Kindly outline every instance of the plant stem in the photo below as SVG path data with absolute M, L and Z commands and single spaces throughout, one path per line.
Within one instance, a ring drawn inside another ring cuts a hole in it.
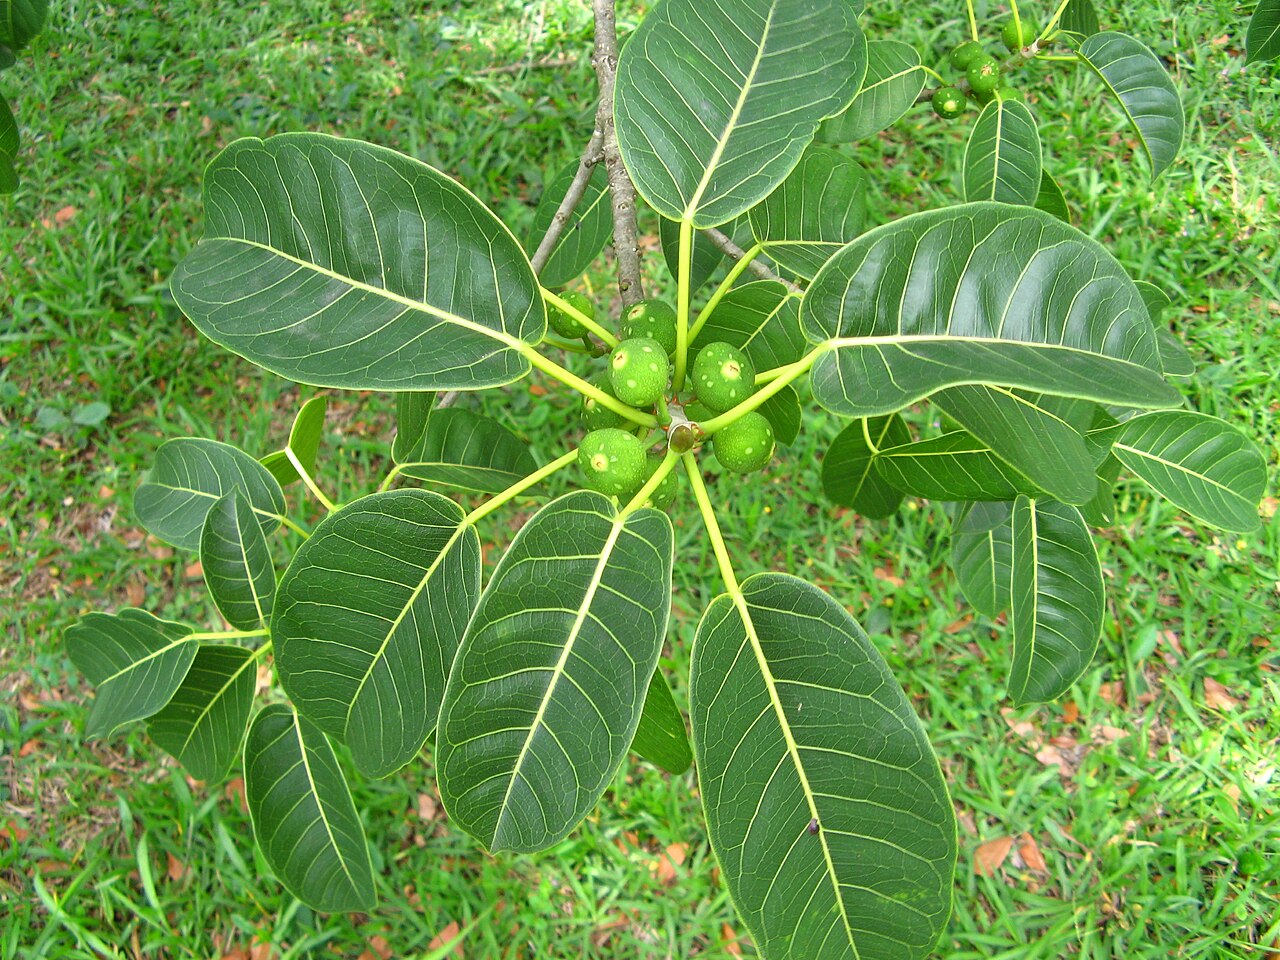
M 865 442 L 870 452 L 875 456 L 879 454 L 879 449 L 871 437 L 869 427 L 869 418 L 865 417 L 860 419 Z
M 682 458 L 691 487 L 710 540 L 722 578 L 725 582 L 727 592 L 736 599 L 740 594 L 740 588 L 719 526 L 695 457 L 692 453 L 684 453 Z
M 604 342 L 611 348 L 618 344 L 618 338 L 611 333 L 596 321 L 553 292 L 545 288 L 540 288 L 543 299 L 575 319 Z
M 625 308 L 644 298 L 638 251 L 635 189 L 622 162 L 617 142 L 613 109 L 615 76 L 618 59 L 618 49 L 614 0 L 593 0 L 595 42 L 592 63 L 597 75 L 599 94 L 596 127 L 602 134 L 602 148 L 611 197 L 614 226 L 614 247 L 617 263 L 619 291 Z
M 268 640 L 265 644 L 253 651 L 252 659 L 256 661 L 272 651 L 274 641 Z
M 674 375 L 672 386 L 673 393 L 677 393 L 683 388 L 687 365 L 690 336 L 689 321 L 691 286 L 691 276 L 693 228 L 691 221 L 684 220 L 680 222 L 678 254 L 677 329 Z
M 967 10 L 971 34 L 971 39 L 976 42 L 980 39 L 976 18 L 973 0 L 966 0 Z
M 640 490 L 627 504 L 621 511 L 619 515 L 620 519 L 628 516 L 637 509 L 640 509 L 675 466 L 680 455 L 668 448 L 664 459 L 655 470 L 653 474 Z
M 278 520 L 284 526 L 306 539 L 311 535 L 307 531 L 294 521 L 286 516 L 277 514 L 269 514 L 268 516 Z
M 269 635 L 269 630 L 265 628 L 253 630 L 236 630 L 197 632 L 189 634 L 186 639 L 203 640 L 218 640 L 241 639 L 265 636 Z
M 1040 44 L 1044 44 L 1055 31 L 1060 20 L 1071 0 L 1061 0 L 1054 13 L 1042 31 L 1037 41 Z
M 712 228 L 703 228 L 702 232 L 716 247 L 729 256 L 736 260 L 740 260 L 746 256 L 746 252 L 740 247 L 727 235 L 718 229 Z M 749 267 L 758 277 L 783 283 L 794 293 L 803 294 L 802 288 L 790 281 L 783 278 L 757 259 L 749 261 Z
M 470 512 L 463 520 L 460 529 L 473 525 L 486 516 L 530 488 L 576 460 L 578 450 L 575 448 L 517 482 Z
M 320 489 L 290 446 L 285 446 L 285 454 L 303 481 L 310 491 L 329 513 L 335 512 L 338 508 Z
M 1010 0 L 1010 4 L 1016 35 L 1019 40 L 1022 38 L 1022 33 L 1021 20 L 1017 0 Z
M 577 172 L 530 261 L 535 273 L 540 274 L 550 257 L 571 216 L 584 195 L 594 167 L 602 158 L 603 133 L 597 128 L 594 132 L 582 156 Z
M 582 394 L 591 397 L 604 406 L 636 424 L 648 427 L 657 426 L 657 420 L 653 415 L 638 411 L 581 378 L 554 361 L 538 353 L 535 348 L 526 345 L 520 350 L 532 365 Z
M 826 346 L 822 344 L 794 363 L 777 369 L 777 374 L 770 383 L 727 412 L 718 415 L 705 422 L 698 425 L 704 435 L 710 436 L 720 429 L 738 420 L 742 415 L 755 409 L 783 389 L 793 381 L 808 371 Z
M 742 254 L 718 286 L 707 303 L 701 310 L 689 333 L 690 343 L 695 339 L 721 301 L 741 275 L 755 260 L 763 250 L 761 243 L 757 243 Z
M 936 79 L 940 85 L 946 85 L 946 78 L 935 70 L 923 64 L 919 64 L 919 69 Z
M 1000 65 L 1001 73 L 1023 67 L 1030 61 L 1044 58 L 1039 56 L 1041 50 L 1049 45 L 1049 41 L 1042 37 L 1021 50 L 1015 52 Z M 929 102 L 940 87 L 923 89 L 914 102 L 918 104 Z M 962 77 L 953 84 L 948 84 L 968 94 L 970 87 L 967 78 Z

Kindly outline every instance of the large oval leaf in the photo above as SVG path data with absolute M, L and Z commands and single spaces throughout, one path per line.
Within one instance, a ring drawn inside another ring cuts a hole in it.
M 844 609 L 819 590 L 785 574 L 762 574 L 745 580 L 738 595 L 717 597 L 700 622 L 692 653 L 690 696 L 695 756 L 710 840 L 737 908 L 765 958 L 813 957 L 882 960 L 926 957 L 950 914 L 952 877 L 956 855 L 956 827 L 946 786 L 922 727 L 878 651 Z
M 1141 42 L 1123 33 L 1101 32 L 1088 37 L 1079 48 L 1078 56 L 1102 81 L 1117 100 L 1150 160 L 1154 180 L 1176 159 L 1184 134 L 1183 108 L 1179 95 L 1162 61 Z
M 264 707 L 254 718 L 245 744 L 244 763 L 245 796 L 257 843 L 271 869 L 290 892 L 316 911 L 371 910 L 376 900 L 371 861 L 359 817 L 332 747 L 319 728 L 281 703 Z
M 816 400 L 832 411 L 845 416 L 870 416 L 892 412 L 950 385 L 989 383 L 1136 406 L 1176 404 L 1178 395 L 1161 377 L 1158 345 L 1142 299 L 1121 266 L 1096 242 L 1041 210 L 982 201 L 916 214 L 869 231 L 836 254 L 814 278 L 801 303 L 801 326 L 809 341 L 826 346 L 810 373 Z
M 436 754 L 441 796 L 451 820 L 489 849 L 529 851 L 545 848 L 567 835 L 595 805 L 631 746 L 666 629 L 670 604 L 673 532 L 666 515 L 648 508 L 621 516 L 608 498 L 592 491 L 577 491 L 547 504 L 520 530 L 488 584 L 453 665 L 440 715 Z
M 1210 524 L 1229 531 L 1251 532 L 1260 526 L 1257 509 L 1266 485 L 1266 461 L 1260 450 L 1236 428 L 1216 418 L 1191 411 L 1164 411 L 1132 417 L 1116 429 L 1118 433 L 1111 450 L 1124 466 L 1186 512 Z
M 1259 0 L 1250 20 L 1246 36 L 1246 64 L 1280 58 L 1280 0 Z
M 909 44 L 894 40 L 871 40 L 867 46 L 867 73 L 862 87 L 851 105 L 842 113 L 825 121 L 818 130 L 818 140 L 840 143 L 849 142 L 871 136 L 892 125 L 913 107 L 927 80 L 918 51 Z
M 186 676 L 168 704 L 148 720 L 148 732 L 155 743 L 178 760 L 193 778 L 216 784 L 225 778 L 241 747 L 250 715 L 256 683 L 256 659 L 250 650 L 240 647 L 212 644 L 200 646 Z
M 203 438 L 174 438 L 162 444 L 157 452 L 155 463 L 134 496 L 134 510 L 139 520 L 150 533 L 178 547 L 198 551 L 206 516 L 216 502 L 228 493 L 239 491 L 245 498 L 265 533 L 271 533 L 278 527 L 285 508 L 284 494 L 278 482 L 263 465 L 235 447 Z
M 770 370 L 796 361 L 805 353 L 805 342 L 799 323 L 799 299 L 782 283 L 772 280 L 758 280 L 731 289 L 719 302 L 694 340 L 693 349 L 695 353 L 710 342 L 725 342 L 741 349 L 747 354 L 758 371 Z
M 967 601 L 979 612 L 991 620 L 1010 606 L 1012 543 L 1012 502 L 979 505 L 967 508 L 957 522 L 951 538 L 951 563 L 961 590 Z
M 616 131 L 622 159 L 641 196 L 663 216 L 703 227 L 724 223 L 758 203 L 788 176 L 822 120 L 844 109 L 856 95 L 866 71 L 866 42 L 851 4 L 843 0 L 665 0 L 646 16 L 624 47 L 618 66 L 615 96 Z
M 676 704 L 668 682 L 661 670 L 655 670 L 646 694 L 640 719 L 631 746 L 632 751 L 651 763 L 673 774 L 682 774 L 692 765 L 692 753 L 685 727 L 685 721 Z
M 408 489 L 365 496 L 326 518 L 298 550 L 281 580 L 271 630 L 281 683 L 300 712 L 323 730 L 347 742 L 355 765 L 368 776 L 384 777 L 415 758 L 434 727 L 450 666 L 480 590 L 480 546 L 474 528 L 463 524 L 463 512 L 453 501 L 433 492 Z
M 1008 501 L 1021 493 L 1040 492 L 1030 481 L 997 457 L 985 443 L 964 431 L 954 431 L 932 438 L 883 449 L 874 459 L 874 475 L 894 491 L 938 501 Z
M 1048 500 L 1034 500 L 1023 496 L 1014 503 L 1011 521 L 1011 550 L 1010 625 L 1014 650 L 1007 692 L 1016 705 L 1053 700 L 1065 693 L 1091 663 L 1101 632 L 1105 599 L 1101 568 L 1090 532 L 1077 508 Z
M 407 475 L 424 481 L 490 494 L 500 493 L 535 470 L 537 465 L 526 443 L 497 420 L 465 409 L 448 408 L 432 412 L 418 444 L 411 449 L 398 451 L 402 457 L 401 470 Z
M 200 543 L 200 558 L 206 585 L 219 611 L 231 626 L 245 630 L 263 628 L 270 621 L 276 586 L 276 574 L 266 539 L 248 501 L 239 490 L 233 490 L 217 500 L 206 516 Z
M 283 134 L 266 140 L 242 139 L 225 149 L 207 168 L 204 192 L 206 235 L 175 271 L 171 285 L 178 304 L 199 330 L 213 341 L 271 371 L 295 381 L 323 386 L 382 390 L 471 389 L 508 383 L 526 374 L 530 366 L 518 348 L 543 338 L 547 321 L 538 283 L 524 251 L 506 227 L 473 195 L 439 171 L 388 149 L 317 134 Z
M 811 146 L 784 182 L 748 214 L 755 239 L 765 246 L 767 254 L 784 268 L 802 277 L 811 278 L 838 249 L 861 233 L 866 220 L 868 177 L 860 165 L 835 150 Z
M 540 282 L 549 287 L 558 287 L 569 283 L 581 275 L 603 250 L 613 231 L 612 212 L 604 162 L 599 162 L 593 167 L 583 195 L 567 219 L 560 235 L 539 275 Z M 532 256 L 542 241 L 579 170 L 581 161 L 575 160 L 559 172 L 548 184 L 536 209 L 529 230 L 526 247 Z
M 1019 99 L 996 97 L 984 107 L 971 131 L 964 156 L 963 179 L 965 199 L 969 201 L 987 200 L 1013 204 L 1034 205 L 1040 193 L 1042 178 L 1042 149 L 1036 121 L 1028 106 Z
M 900 416 L 893 414 L 888 416 L 857 420 L 844 428 L 833 441 L 822 461 L 821 476 L 825 496 L 835 504 L 850 507 L 865 516 L 878 519 L 891 516 L 898 508 L 903 498 L 902 493 L 888 484 L 873 468 L 877 451 L 909 443 L 912 436 Z
M 168 703 L 182 683 L 195 657 L 198 644 L 189 627 L 173 622 L 161 620 L 142 610 L 126 609 L 114 615 L 91 613 L 66 630 L 64 635 L 68 653 L 73 663 L 97 689 L 85 727 L 85 735 L 92 738 L 108 736 L 125 723 L 153 716 Z

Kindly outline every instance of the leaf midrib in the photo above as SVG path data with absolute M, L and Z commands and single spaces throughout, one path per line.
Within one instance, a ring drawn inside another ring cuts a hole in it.
M 353 890 L 358 890 L 359 886 L 350 872 L 344 855 L 336 840 L 312 772 L 308 750 L 301 730 L 299 714 L 293 709 L 293 723 L 300 751 L 300 757 L 312 795 L 315 801 L 319 818 L 324 825 L 330 844 L 336 855 L 339 863 Z

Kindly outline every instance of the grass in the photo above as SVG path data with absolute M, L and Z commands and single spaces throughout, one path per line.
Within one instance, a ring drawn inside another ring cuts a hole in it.
M 203 432 L 262 454 L 278 445 L 304 392 L 204 343 L 173 309 L 163 282 L 198 234 L 200 167 L 233 138 L 309 128 L 360 137 L 401 149 L 457 175 L 521 232 L 546 176 L 575 155 L 590 132 L 593 88 L 585 55 L 591 25 L 580 3 L 485 0 L 413 13 L 389 0 L 249 5 L 216 17 L 194 0 L 102 4 L 65 0 L 24 64 L 0 77 L 26 131 L 25 187 L 0 209 L 0 485 L 9 508 L 0 519 L 0 570 L 5 588 L 0 757 L 0 957 L 419 957 L 493 907 L 465 938 L 466 956 L 731 957 L 751 953 L 713 868 L 691 777 L 669 777 L 640 762 L 627 765 L 586 826 L 540 857 L 487 857 L 441 820 L 429 760 L 388 781 L 355 785 L 376 861 L 382 905 L 370 916 L 319 917 L 287 896 L 255 855 L 236 790 L 191 783 L 137 731 L 104 743 L 81 741 L 86 689 L 63 655 L 58 634 L 83 611 L 137 604 L 167 617 L 216 622 L 189 560 L 146 538 L 130 514 L 130 493 L 163 438 Z M 1002 695 L 1008 656 L 1001 627 L 970 618 L 946 569 L 946 519 L 935 505 L 908 506 L 896 520 L 872 524 L 822 505 L 815 462 L 839 425 L 816 408 L 802 437 L 757 485 L 717 485 L 737 522 L 739 573 L 790 568 L 832 591 L 867 627 L 922 715 L 950 780 L 962 829 L 955 915 L 939 955 L 956 958 L 1263 957 L 1280 950 L 1280 798 L 1275 523 L 1250 538 L 1219 537 L 1127 483 L 1118 525 L 1100 538 L 1111 607 L 1097 661 L 1064 703 L 1012 713 Z M 1151 1 L 1103 11 L 1105 22 L 1149 39 L 1170 64 L 1188 105 L 1188 136 L 1181 161 L 1151 187 L 1115 113 L 1083 71 L 1048 71 L 1026 89 L 1042 123 L 1049 163 L 1080 219 L 1130 270 L 1174 295 L 1173 322 L 1202 364 L 1191 402 L 1244 427 L 1276 457 L 1280 309 L 1275 109 L 1280 73 L 1264 66 L 1241 73 L 1242 16 L 1233 4 Z M 854 152 L 874 173 L 880 220 L 955 198 L 964 131 L 920 110 Z M 347 499 L 377 485 L 390 433 L 385 397 L 334 396 L 322 462 L 331 495 Z M 679 557 L 669 662 L 678 700 L 696 618 L 720 586 L 688 497 L 675 514 Z M 535 397 L 526 382 L 482 403 L 528 437 L 540 460 L 559 453 L 552 440 L 578 428 L 569 399 Z M 866 14 L 871 35 L 902 37 L 941 54 L 963 29 L 941 5 L 917 5 L 907 25 L 884 4 Z M 1007 837 L 1017 842 L 993 876 L 976 875 L 973 858 Z M 485 68 L 567 55 L 576 66 L 487 74 Z M 486 521 L 485 533 L 502 541 L 513 529 L 510 512 Z M 609 272 L 603 264 L 587 281 L 607 301 Z M 653 282 L 670 287 L 660 256 L 646 259 Z M 643 219 L 647 247 L 656 250 L 656 224 Z

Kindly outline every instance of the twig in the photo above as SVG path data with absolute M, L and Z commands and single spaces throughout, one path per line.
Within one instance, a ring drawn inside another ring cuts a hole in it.
M 556 58 L 545 58 L 537 60 L 529 60 L 511 64 L 492 66 L 473 71 L 473 75 L 515 74 L 534 69 L 556 68 L 572 66 L 579 62 L 579 58 L 575 56 L 565 56 Z
M 545 234 L 530 261 L 536 274 L 542 272 L 569 220 L 585 192 L 595 165 L 602 159 L 603 133 L 597 128 L 594 132 L 583 154 L 576 174 L 551 221 Z
M 1025 48 L 1016 52 L 1000 65 L 1001 72 L 1022 67 L 1035 58 L 1037 53 L 1051 46 L 1051 42 L 1042 43 L 1037 40 Z M 915 103 L 921 103 L 930 101 L 936 92 L 944 85 L 924 89 L 917 97 Z M 967 78 L 962 77 L 953 84 L 944 84 L 948 86 L 953 86 L 967 94 L 971 88 Z
M 599 94 L 596 128 L 603 136 L 602 146 L 611 196 L 614 227 L 614 246 L 617 263 L 619 290 L 624 308 L 644 298 L 640 268 L 637 233 L 635 189 L 621 160 L 616 137 L 613 109 L 615 76 L 618 59 L 618 49 L 614 0 L 593 0 L 595 27 L 595 44 L 592 63 L 597 75 Z
M 702 233 L 717 247 L 735 260 L 741 260 L 745 255 L 745 251 L 740 247 L 727 235 L 715 227 L 702 228 Z M 753 259 L 748 265 L 748 269 L 762 279 L 771 280 L 782 283 L 791 291 L 798 294 L 803 293 L 803 289 L 793 282 L 783 278 L 757 259 Z

